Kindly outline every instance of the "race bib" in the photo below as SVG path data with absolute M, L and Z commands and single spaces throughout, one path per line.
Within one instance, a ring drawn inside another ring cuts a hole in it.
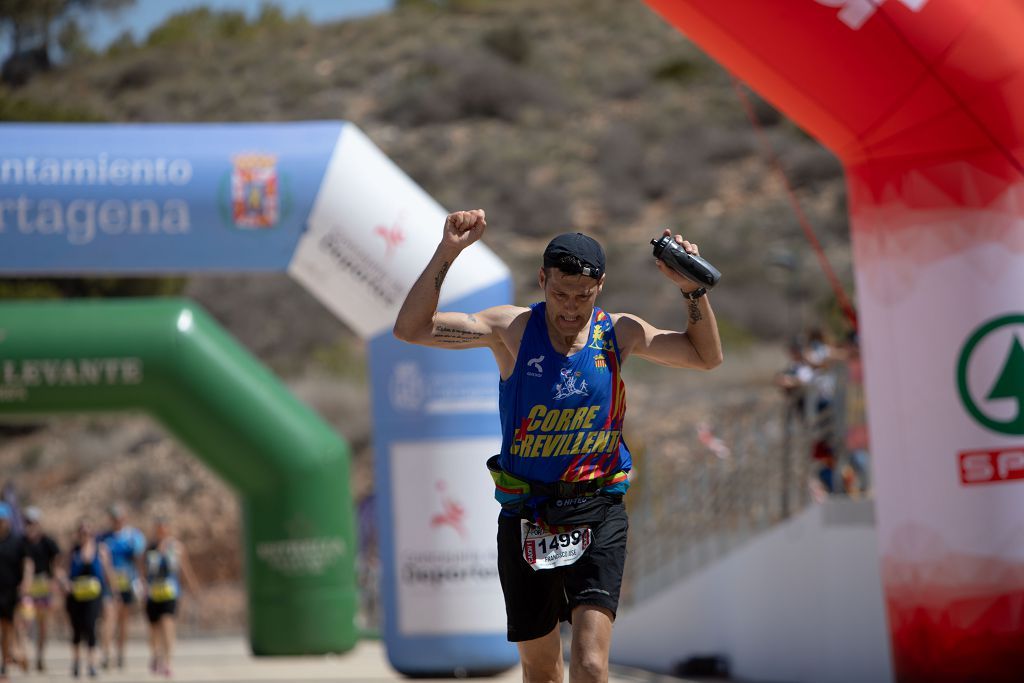
M 521 534 L 524 560 L 535 570 L 546 569 L 574 564 L 591 544 L 592 534 L 589 527 L 578 527 L 562 533 L 550 533 L 526 520 L 521 520 Z
M 116 571 L 114 577 L 114 583 L 118 591 L 124 593 L 132 590 L 132 579 L 128 572 L 122 571 Z
M 177 588 L 174 582 L 170 581 L 158 581 L 150 583 L 149 597 L 154 602 L 168 602 L 177 598 Z
M 51 578 L 45 575 L 38 575 L 33 577 L 29 592 L 30 597 L 40 599 L 49 597 L 51 593 Z
M 100 597 L 102 590 L 102 585 L 99 579 L 94 576 L 79 576 L 73 580 L 71 593 L 76 600 L 82 602 L 89 601 Z

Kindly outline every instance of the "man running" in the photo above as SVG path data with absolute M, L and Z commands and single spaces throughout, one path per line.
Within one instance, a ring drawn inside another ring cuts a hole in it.
M 499 408 L 503 439 L 500 454 L 488 462 L 502 509 L 498 522 L 498 568 L 506 605 L 509 641 L 517 642 L 526 682 L 563 680 L 559 620 L 572 622 L 570 682 L 607 681 L 609 652 L 625 557 L 627 520 L 622 498 L 627 488 L 632 459 L 621 435 L 626 405 L 621 366 L 632 355 L 669 367 L 711 369 L 723 362 L 717 323 L 703 288 L 656 260 L 659 271 L 680 289 L 689 323 L 684 331 L 661 330 L 632 314 L 607 313 L 594 305 L 605 283 L 605 254 L 597 241 L 578 233 L 561 234 L 548 243 L 537 278 L 546 300 L 528 307 L 498 306 L 473 314 L 436 311 L 441 285 L 455 257 L 481 237 L 487 224 L 483 210 L 456 212 L 447 216 L 443 237 L 429 264 L 409 292 L 395 324 L 394 335 L 407 342 L 449 349 L 490 348 L 500 369 Z M 674 239 L 689 253 L 698 254 L 697 246 L 676 235 Z
M 21 595 L 28 595 L 29 583 L 34 571 L 24 536 L 14 533 L 11 524 L 13 509 L 6 503 L 0 501 L 0 681 L 7 681 L 6 668 L 9 663 L 18 663 L 24 671 L 28 669 L 24 654 L 16 654 L 16 636 L 14 617 Z
M 36 669 L 40 672 L 45 671 L 45 660 L 44 653 L 48 630 L 49 619 L 53 606 L 53 585 L 55 580 L 57 563 L 60 552 L 59 547 L 54 539 L 43 531 L 41 524 L 42 514 L 38 507 L 33 506 L 26 509 L 24 514 L 25 526 L 25 535 L 28 546 L 28 552 L 33 562 L 34 570 L 29 594 L 34 604 L 34 612 L 36 624 Z
M 119 669 L 124 668 L 124 654 L 127 635 L 127 623 L 136 600 L 136 593 L 139 588 L 138 577 L 142 568 L 142 559 L 146 546 L 145 538 L 141 531 L 127 524 L 125 508 L 119 502 L 108 507 L 110 530 L 99 536 L 98 541 L 108 549 L 114 573 L 109 582 L 109 589 L 112 593 L 105 602 L 102 633 L 103 649 L 102 668 L 109 668 L 111 644 L 116 635 L 116 664 Z

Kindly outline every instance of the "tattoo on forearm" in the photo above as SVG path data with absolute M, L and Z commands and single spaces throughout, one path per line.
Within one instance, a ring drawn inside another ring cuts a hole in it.
M 692 325 L 703 319 L 701 311 L 700 312 L 698 301 L 692 300 L 688 302 L 689 321 Z
M 435 328 L 433 334 L 434 341 L 443 344 L 462 344 L 475 341 L 484 336 L 484 333 L 458 329 L 442 325 Z
M 447 272 L 450 266 L 450 262 L 445 261 L 440 270 L 435 277 L 435 285 L 436 291 L 440 291 L 442 285 Z

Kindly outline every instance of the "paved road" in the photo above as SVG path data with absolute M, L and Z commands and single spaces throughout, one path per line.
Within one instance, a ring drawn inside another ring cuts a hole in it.
M 255 659 L 249 654 L 246 643 L 242 637 L 218 637 L 205 639 L 187 639 L 180 642 L 176 655 L 173 680 L 194 683 L 252 683 L 275 682 L 318 683 L 368 683 L 410 681 L 398 674 L 387 664 L 382 644 L 377 641 L 362 641 L 353 651 L 342 656 Z M 148 657 L 145 642 L 131 640 L 124 671 L 100 672 L 99 680 L 138 683 L 163 680 L 150 675 L 147 668 Z M 12 672 L 11 683 L 25 681 L 63 683 L 69 681 L 70 662 L 69 647 L 63 643 L 51 642 L 48 654 L 48 670 L 47 674 Z M 653 683 L 663 681 L 682 683 L 679 679 L 663 677 L 643 672 L 618 670 L 614 672 L 609 683 Z M 516 668 L 497 677 L 475 680 L 497 683 L 519 683 L 522 674 Z

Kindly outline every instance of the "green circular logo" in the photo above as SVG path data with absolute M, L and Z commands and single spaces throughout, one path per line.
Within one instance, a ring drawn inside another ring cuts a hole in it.
M 958 387 L 961 400 L 970 415 L 981 424 L 987 428 L 1003 434 L 1024 435 L 1024 349 L 1019 338 L 1014 334 L 1005 360 L 996 380 L 986 396 L 986 400 L 1008 399 L 1017 401 L 1017 412 L 1015 417 L 1007 421 L 1001 421 L 993 418 L 982 411 L 970 393 L 967 380 L 970 359 L 981 341 L 1000 328 L 1012 325 L 1024 325 L 1024 314 L 1012 314 L 996 318 L 981 325 L 967 340 L 960 354 L 957 372 Z

